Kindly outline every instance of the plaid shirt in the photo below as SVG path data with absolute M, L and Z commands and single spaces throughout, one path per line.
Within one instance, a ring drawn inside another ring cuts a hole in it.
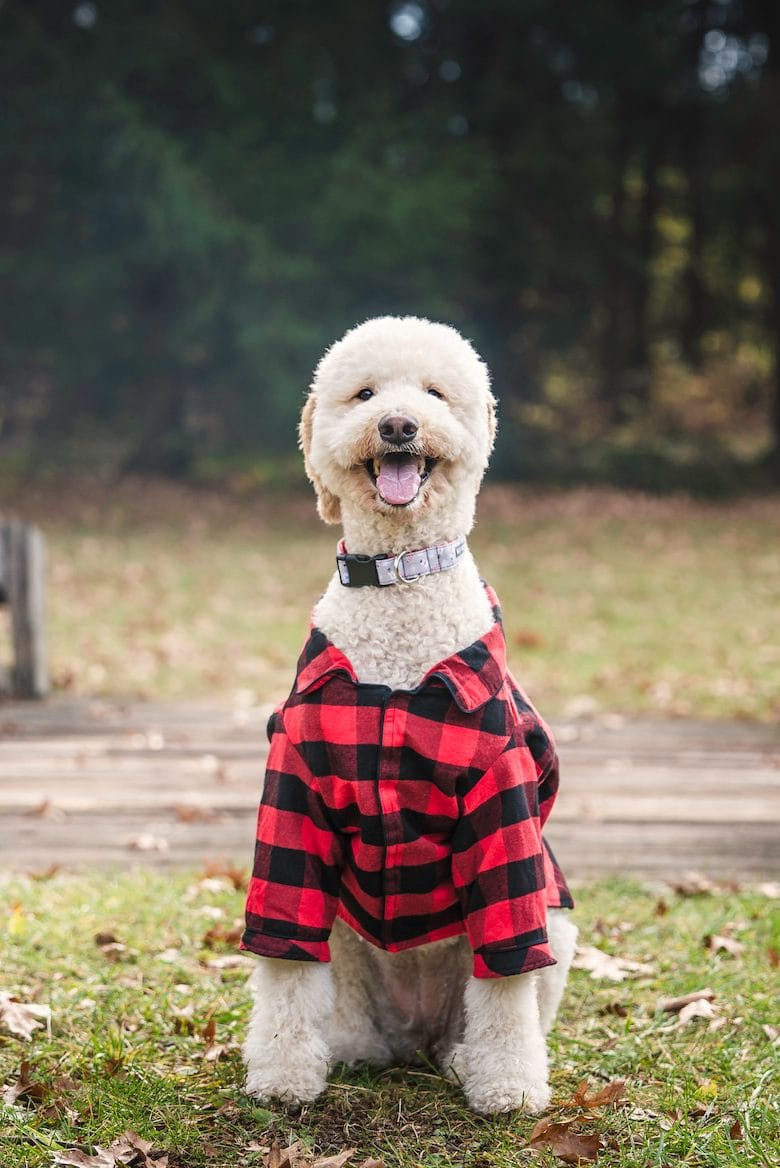
M 558 767 L 551 734 L 507 671 L 504 634 L 495 593 L 488 591 L 497 621 L 484 637 L 433 668 L 414 691 L 358 682 L 350 660 L 314 627 L 301 655 L 292 693 L 269 720 L 270 752 L 258 823 L 254 867 L 249 887 L 243 948 L 266 957 L 329 961 L 328 936 L 337 914 L 370 943 L 393 952 L 466 932 L 474 954 L 475 977 L 503 977 L 555 964 L 546 937 L 546 913 L 549 906 L 573 907 L 565 880 L 541 834 L 558 790 Z

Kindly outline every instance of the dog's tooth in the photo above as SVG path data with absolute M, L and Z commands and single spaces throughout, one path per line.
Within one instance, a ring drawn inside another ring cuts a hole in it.
M 375 458 L 373 461 L 373 472 L 376 478 L 380 475 L 381 467 L 380 461 Z

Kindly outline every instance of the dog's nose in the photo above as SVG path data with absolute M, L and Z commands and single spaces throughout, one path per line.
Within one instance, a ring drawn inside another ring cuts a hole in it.
M 401 415 L 386 415 L 379 421 L 378 426 L 380 436 L 384 441 L 397 445 L 401 445 L 414 439 L 418 431 L 418 423 L 412 418 Z

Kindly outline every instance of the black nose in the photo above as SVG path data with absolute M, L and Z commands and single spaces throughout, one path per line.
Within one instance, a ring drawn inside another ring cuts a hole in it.
M 418 425 L 416 421 L 406 416 L 396 415 L 387 415 L 378 422 L 378 428 L 380 436 L 384 441 L 397 445 L 401 445 L 414 439 L 418 431 Z

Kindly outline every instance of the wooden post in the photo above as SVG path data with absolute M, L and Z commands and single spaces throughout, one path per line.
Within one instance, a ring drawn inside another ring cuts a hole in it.
M 39 698 L 48 694 L 49 684 L 45 630 L 45 582 L 46 554 L 44 537 L 37 528 L 12 520 L 0 524 L 0 597 L 6 600 L 10 608 L 14 660 L 11 672 L 11 689 L 17 696 Z

